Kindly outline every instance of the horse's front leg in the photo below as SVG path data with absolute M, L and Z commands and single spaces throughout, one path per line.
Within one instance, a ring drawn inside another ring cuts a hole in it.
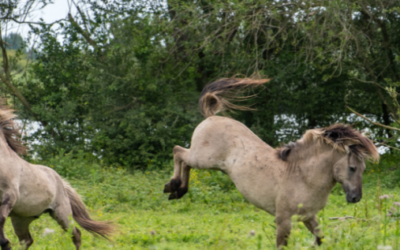
M 186 165 L 185 158 L 187 157 L 189 150 L 179 146 L 175 146 L 173 151 L 174 157 L 174 174 L 170 181 L 165 185 L 164 189 L 164 193 L 171 193 L 168 199 L 180 199 L 183 195 L 187 193 L 190 173 L 190 166 Z
M 6 219 L 10 213 L 17 199 L 15 195 L 5 192 L 3 196 L 2 201 L 0 208 L 0 242 L 1 250 L 10 250 L 11 248 L 9 240 L 5 237 L 4 228 L 4 224 L 5 226 Z
M 277 234 L 276 241 L 277 249 L 282 249 L 282 247 L 287 246 L 290 233 L 291 229 L 291 220 L 290 216 L 280 217 L 282 216 L 277 216 L 276 218 L 277 230 Z
M 303 222 L 304 224 L 307 228 L 315 237 L 315 242 L 317 245 L 321 245 L 322 244 L 322 240 L 323 236 L 322 237 L 322 232 L 318 227 L 317 217 L 315 215 L 312 219 Z

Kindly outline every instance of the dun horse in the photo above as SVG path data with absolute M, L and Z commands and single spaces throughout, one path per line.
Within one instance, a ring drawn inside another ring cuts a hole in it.
M 291 219 L 292 215 L 298 215 L 310 232 L 315 235 L 317 245 L 321 243 L 322 234 L 319 229 L 316 214 L 326 205 L 330 192 L 337 182 L 341 184 L 346 194 L 346 202 L 355 203 L 361 200 L 362 194 L 362 175 L 365 170 L 365 158 L 379 159 L 379 155 L 373 143 L 359 132 L 346 125 L 338 124 L 325 128 L 308 130 L 300 140 L 277 149 L 273 148 L 265 143 L 244 125 L 232 119 L 215 115 L 220 111 L 231 108 L 241 108 L 227 101 L 240 90 L 248 87 L 261 85 L 269 80 L 235 79 L 221 79 L 206 86 L 201 95 L 199 102 L 200 111 L 207 119 L 198 125 L 193 134 L 190 150 L 176 145 L 173 150 L 174 160 L 174 174 L 170 182 L 165 185 L 164 193 L 170 193 L 169 199 L 180 199 L 188 190 L 190 168 L 221 170 L 230 177 L 242 195 L 251 203 L 276 217 L 277 231 L 276 243 L 278 247 L 286 246 L 291 229 Z
M 110 224 L 106 222 L 99 222 L 91 220 L 84 204 L 75 190 L 52 169 L 45 166 L 30 164 L 18 156 L 17 153 L 22 153 L 26 150 L 15 137 L 19 137 L 19 131 L 15 128 L 13 120 L 14 116 L 13 111 L 0 104 L 0 196 L 1 200 L 0 213 L 0 244 L 2 250 L 11 249 L 9 240 L 5 237 L 4 226 L 7 217 L 10 216 L 14 230 L 21 244 L 24 248 L 28 248 L 33 242 L 29 229 L 30 223 L 39 217 L 44 213 L 48 213 L 64 230 L 68 229 L 71 222 L 69 218 L 70 214 L 74 218 L 81 227 L 90 232 L 106 238 L 112 232 L 112 228 Z M 78 250 L 81 243 L 81 234 L 79 228 L 73 227 L 73 243 Z

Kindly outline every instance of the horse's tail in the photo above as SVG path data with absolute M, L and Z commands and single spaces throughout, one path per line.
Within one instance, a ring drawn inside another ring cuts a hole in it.
M 108 236 L 112 233 L 114 229 L 110 222 L 103 222 L 95 221 L 91 219 L 85 206 L 78 193 L 71 187 L 69 183 L 63 180 L 63 184 L 69 198 L 72 210 L 72 214 L 74 219 L 82 228 L 91 233 L 96 235 L 96 234 L 105 238 L 108 239 Z
M 248 107 L 236 105 L 230 102 L 239 99 L 246 99 L 246 97 L 239 98 L 238 95 L 243 89 L 251 87 L 255 87 L 263 84 L 269 81 L 271 79 L 263 79 L 241 78 L 222 78 L 212 83 L 207 85 L 203 90 L 200 97 L 199 102 L 199 109 L 203 116 L 208 117 L 216 114 L 221 111 L 226 110 L 234 109 L 241 110 L 248 110 Z

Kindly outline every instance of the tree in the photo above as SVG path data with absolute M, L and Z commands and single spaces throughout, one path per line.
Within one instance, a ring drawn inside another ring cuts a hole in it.
M 258 96 L 242 103 L 256 108 L 255 112 L 238 112 L 230 115 L 243 122 L 268 143 L 276 146 L 282 141 L 297 139 L 306 129 L 329 125 L 336 122 L 356 122 L 345 103 L 378 122 L 390 124 L 396 116 L 394 100 L 384 89 L 396 82 L 398 63 L 396 57 L 397 2 L 389 1 L 276 1 L 271 0 L 238 2 L 226 1 L 196 1 L 168 0 L 167 5 L 126 1 L 76 1 L 77 15 L 69 14 L 67 20 L 61 20 L 57 29 L 50 24 L 40 24 L 31 30 L 41 38 L 36 60 L 28 74 L 26 82 L 17 85 L 29 105 L 22 114 L 46 124 L 32 137 L 43 142 L 38 152 L 43 157 L 53 150 L 83 150 L 94 153 L 105 161 L 116 162 L 135 168 L 146 168 L 151 161 L 159 166 L 170 160 L 173 145 L 189 146 L 190 138 L 194 128 L 202 119 L 196 108 L 199 93 L 206 84 L 218 78 L 239 75 L 268 76 L 274 78 L 263 89 L 253 90 Z M 373 129 L 380 138 L 392 137 L 395 132 Z M 366 126 L 358 122 L 356 126 Z

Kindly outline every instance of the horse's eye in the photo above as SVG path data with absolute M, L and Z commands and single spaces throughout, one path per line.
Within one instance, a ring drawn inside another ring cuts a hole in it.
M 351 172 L 356 172 L 356 167 L 353 166 L 349 166 L 350 173 Z

